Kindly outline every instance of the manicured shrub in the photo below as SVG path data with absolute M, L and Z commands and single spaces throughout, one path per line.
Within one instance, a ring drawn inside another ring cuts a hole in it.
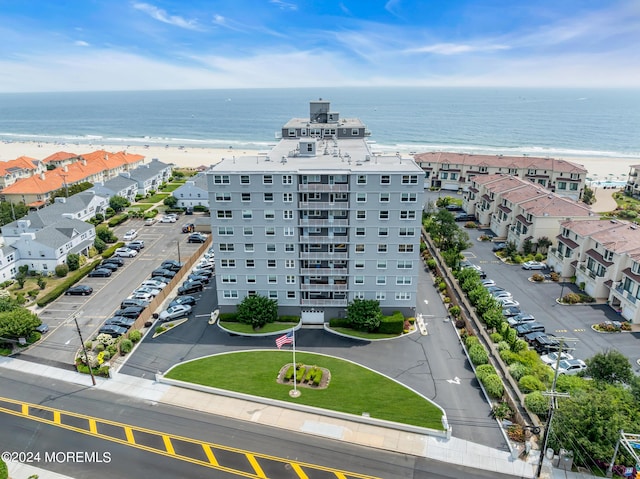
M 90 341 L 85 341 L 84 345 L 87 350 L 91 350 L 93 347 L 93 342 L 89 340 Z
M 219 316 L 219 321 L 234 322 L 238 322 L 238 320 L 237 313 L 234 312 L 230 313 L 221 313 Z
M 291 315 L 283 315 L 278 317 L 276 321 L 279 322 L 284 322 L 297 323 L 301 320 L 299 316 Z
M 296 382 L 301 382 L 304 376 L 305 372 L 305 367 L 303 366 L 301 366 L 297 369 L 296 374 Z
M 290 380 L 293 378 L 294 370 L 293 365 L 289 366 L 285 374 L 284 379 L 286 380 Z
M 505 350 L 500 350 L 499 354 L 502 360 L 508 365 L 509 365 L 515 362 L 518 362 L 520 358 L 518 354 L 510 350 L 504 349 Z
M 539 273 L 536 273 L 532 275 L 531 279 L 536 282 L 540 282 L 544 281 L 544 275 L 543 275 Z
M 474 366 L 478 366 L 479 365 L 488 363 L 488 355 L 486 351 L 483 346 L 479 344 L 475 344 L 468 349 L 470 359 Z
M 403 330 L 404 324 L 404 315 L 400 312 L 396 311 L 390 316 L 381 316 L 380 324 L 377 330 L 378 333 L 387 334 L 401 334 Z
M 488 364 L 482 364 L 484 365 L 479 365 L 476 369 L 476 375 L 479 380 L 482 381 L 484 377 L 488 376 L 489 375 L 496 374 L 496 370 L 495 369 L 492 365 Z
M 501 398 L 504 393 L 504 386 L 501 380 L 495 373 L 494 375 L 489 375 L 484 378 L 483 384 L 486 390 L 488 395 L 493 398 Z
M 571 304 L 576 304 L 580 302 L 580 295 L 576 293 L 568 293 L 563 297 L 561 301 L 564 303 Z
M 501 334 L 496 332 L 491 334 L 490 337 L 493 343 L 498 343 L 501 341 L 503 341 L 503 338 Z
M 64 277 L 68 274 L 69 270 L 69 267 L 65 264 L 60 264 L 55 267 L 55 275 L 61 278 Z
M 131 340 L 126 338 L 125 338 L 120 341 L 120 350 L 122 354 L 126 354 L 130 352 L 133 348 L 133 344 Z
M 97 352 L 101 352 L 105 350 L 106 347 L 104 343 L 99 342 L 97 343 L 96 344 L 94 350 Z
M 346 318 L 331 318 L 329 322 L 329 326 L 333 328 L 349 328 L 350 326 L 350 321 Z
M 525 396 L 525 405 L 528 410 L 535 414 L 539 416 L 546 416 L 548 412 L 549 408 L 549 398 L 544 396 L 540 391 L 533 391 Z
M 465 345 L 468 350 L 472 345 L 479 344 L 479 339 L 475 336 L 468 336 L 465 340 Z
M 438 288 L 441 292 L 445 290 L 446 290 L 446 283 L 443 281 L 442 281 L 438 283 Z
M 528 368 L 523 364 L 519 362 L 513 362 L 509 367 L 509 372 L 513 378 L 517 381 L 519 381 L 522 377 L 526 375 L 528 371 Z
M 546 386 L 536 377 L 531 375 L 523 375 L 518 382 L 520 390 L 526 393 L 536 391 L 542 391 L 546 390 Z
M 142 333 L 138 330 L 134 330 L 129 333 L 128 338 L 134 343 L 138 342 L 142 337 Z
M 499 352 L 500 352 L 504 350 L 510 351 L 510 347 L 509 344 L 505 341 L 501 341 L 497 344 L 497 348 Z
M 522 339 L 517 339 L 512 345 L 511 350 L 517 353 L 518 353 L 527 349 L 528 345 L 526 341 Z
M 461 310 L 459 306 L 455 305 L 449 308 L 449 314 L 454 318 L 458 318 L 461 314 Z
M 117 346 L 116 344 L 112 344 L 108 346 L 107 347 L 106 351 L 109 353 L 110 357 L 113 357 L 118 353 Z
M 555 282 L 558 282 L 560 278 L 560 275 L 556 272 L 551 272 L 550 275 L 550 279 Z
M 432 271 L 434 271 L 436 268 L 437 264 L 435 259 L 431 258 L 432 259 L 428 259 L 426 263 L 427 267 Z

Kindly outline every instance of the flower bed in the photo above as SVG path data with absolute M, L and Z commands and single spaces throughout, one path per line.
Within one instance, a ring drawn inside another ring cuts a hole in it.
M 316 366 L 311 366 L 301 363 L 297 363 L 294 370 L 294 364 L 290 363 L 283 366 L 279 372 L 277 382 L 281 384 L 293 384 L 295 371 L 295 381 L 298 386 L 315 389 L 326 389 L 330 381 L 331 375 L 328 369 Z

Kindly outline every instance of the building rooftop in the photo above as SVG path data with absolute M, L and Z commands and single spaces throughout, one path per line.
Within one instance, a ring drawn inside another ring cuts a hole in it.
M 525 212 L 538 217 L 544 216 L 569 218 L 573 217 L 590 216 L 594 215 L 593 211 L 588 206 L 569 199 L 560 197 L 552 194 L 547 195 L 540 195 L 520 203 L 520 206 Z

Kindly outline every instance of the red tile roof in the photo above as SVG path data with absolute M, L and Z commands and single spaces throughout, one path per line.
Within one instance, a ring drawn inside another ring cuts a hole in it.
M 37 168 L 36 165 L 38 160 L 25 156 L 21 156 L 13 160 L 5 161 L 0 162 L 0 175 L 4 176 L 10 173 L 9 170 L 13 169 L 34 170 Z
M 46 164 L 47 163 L 63 161 L 69 159 L 76 158 L 78 155 L 74 153 L 64 152 L 65 151 L 60 151 L 48 156 L 41 161 Z

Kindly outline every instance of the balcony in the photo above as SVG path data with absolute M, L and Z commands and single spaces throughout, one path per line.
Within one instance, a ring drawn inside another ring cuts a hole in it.
M 329 235 L 325 236 L 319 235 L 301 235 L 299 238 L 299 242 L 303 244 L 342 244 L 347 243 L 348 236 L 345 234 L 343 235 Z
M 631 303 L 635 304 L 637 300 L 632 294 L 631 292 L 627 291 L 625 297 L 626 295 L 626 299 L 630 301 Z
M 347 291 L 348 287 L 347 284 L 301 284 L 301 291 L 312 291 L 316 292 L 321 291 Z
M 301 218 L 298 222 L 299 226 L 320 226 L 349 226 L 349 223 L 348 219 L 321 218 Z
M 342 268 L 301 268 L 299 272 L 303 275 L 313 275 L 320 276 L 337 275 L 344 276 L 347 272 L 346 266 Z
M 323 210 L 345 210 L 349 209 L 349 201 L 337 202 L 308 201 L 298 201 L 298 209 Z
M 298 184 L 298 191 L 303 192 L 349 192 L 349 185 L 342 183 L 338 184 L 318 183 L 314 183 L 310 184 Z
M 300 299 L 300 306 L 333 306 L 340 307 L 338 306 L 346 307 L 348 303 L 347 299 Z
M 344 260 L 348 259 L 348 253 L 346 252 L 300 252 L 299 255 L 299 259 L 304 260 L 324 260 L 322 259 L 331 260 Z

